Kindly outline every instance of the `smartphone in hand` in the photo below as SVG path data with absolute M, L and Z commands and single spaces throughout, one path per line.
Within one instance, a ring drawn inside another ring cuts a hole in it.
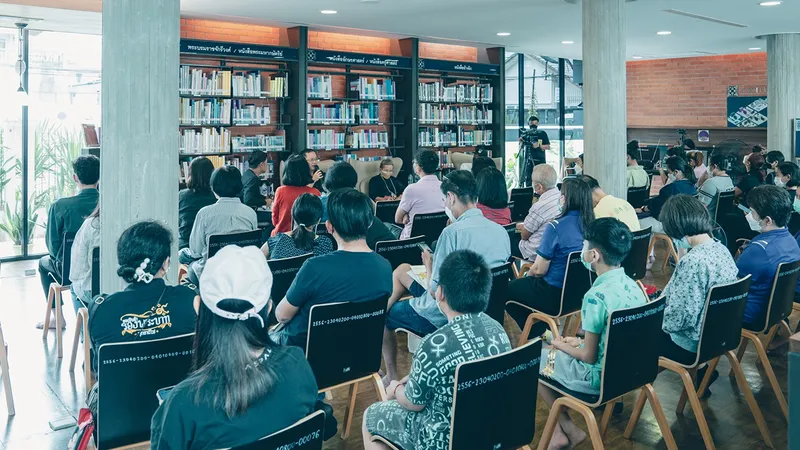
M 433 252 L 429 246 L 425 243 L 424 242 L 422 243 L 417 244 L 421 251 L 425 251 L 427 250 L 432 256 Z

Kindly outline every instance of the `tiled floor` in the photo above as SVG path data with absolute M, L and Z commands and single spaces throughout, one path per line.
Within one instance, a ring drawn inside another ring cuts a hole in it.
M 0 437 L 0 449 L 64 449 L 73 429 L 52 431 L 47 422 L 68 416 L 75 417 L 83 402 L 84 394 L 80 356 L 74 375 L 67 370 L 74 320 L 70 301 L 66 298 L 68 328 L 64 336 L 65 360 L 58 360 L 55 353 L 55 337 L 52 333 L 45 342 L 41 339 L 41 332 L 33 326 L 43 316 L 44 300 L 37 276 L 25 276 L 25 269 L 35 269 L 36 262 L 4 263 L 0 269 L 0 322 L 9 348 L 10 370 L 17 416 L 7 418 Z M 713 396 L 703 405 L 717 448 L 750 450 L 765 448 L 746 403 L 734 380 L 727 377 L 729 366 L 724 360 L 720 364 L 720 378 L 713 387 Z M 680 449 L 702 449 L 703 443 L 693 415 L 688 407 L 683 417 L 674 413 L 680 392 L 678 377 L 671 373 L 662 373 L 657 379 L 655 386 Z M 613 418 L 605 439 L 606 448 L 629 449 L 665 448 L 652 412 L 647 407 L 630 442 L 622 437 L 635 397 L 630 395 L 625 398 L 625 409 L 622 416 Z M 762 374 L 752 351 L 748 351 L 743 367 L 768 424 L 776 449 L 787 448 L 786 423 Z M 360 424 L 363 410 L 377 398 L 369 386 L 361 384 L 356 407 L 356 415 L 349 440 L 336 437 L 326 443 L 325 449 L 352 450 L 361 448 Z M 786 391 L 787 366 L 785 348 L 770 358 L 778 378 Z M 536 421 L 536 445 L 547 417 L 548 408 L 540 402 Z M 334 392 L 334 407 L 341 424 L 341 413 L 344 408 L 345 391 Z M 670 271 L 662 274 L 656 269 L 655 279 L 651 273 L 644 282 L 664 286 Z M 401 370 L 407 370 L 411 358 L 401 349 Z M 519 331 L 507 319 L 506 326 L 514 342 Z M 578 449 L 592 448 L 588 441 Z M 510 402 L 514 399 L 503 399 L 499 402 Z M 5 401 L 0 400 L 0 412 Z

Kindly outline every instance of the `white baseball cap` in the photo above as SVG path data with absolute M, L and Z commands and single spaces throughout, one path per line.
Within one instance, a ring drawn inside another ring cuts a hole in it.
M 261 250 L 255 246 L 241 247 L 234 245 L 228 245 L 220 250 L 211 258 L 207 262 L 200 278 L 200 297 L 208 309 L 218 316 L 234 320 L 246 320 L 252 317 L 258 318 L 264 326 L 264 320 L 259 314 L 269 302 L 273 278 L 265 257 Z M 217 303 L 227 299 L 235 299 L 249 302 L 254 307 L 242 313 L 231 312 L 219 308 Z

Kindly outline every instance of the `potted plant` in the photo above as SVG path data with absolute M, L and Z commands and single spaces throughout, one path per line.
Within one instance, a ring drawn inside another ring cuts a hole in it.
M 8 204 L 4 205 L 4 214 L 3 221 L 0 225 L 0 230 L 9 236 L 13 244 L 14 254 L 22 255 L 21 247 L 23 242 L 27 242 L 27 253 L 30 254 L 33 246 L 32 239 L 35 227 L 37 226 L 38 214 L 37 210 L 40 196 L 34 193 L 31 197 L 29 204 L 30 218 L 27 231 L 27 239 L 24 239 L 24 229 L 23 231 L 24 220 L 22 212 L 22 194 L 20 189 L 15 190 L 15 207 L 13 213 Z

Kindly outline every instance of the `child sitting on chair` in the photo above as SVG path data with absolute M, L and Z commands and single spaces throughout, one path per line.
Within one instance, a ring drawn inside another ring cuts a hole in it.
M 581 259 L 586 267 L 597 274 L 597 278 L 590 290 L 584 295 L 581 313 L 585 338 L 567 337 L 556 337 L 552 342 L 552 347 L 542 349 L 541 374 L 562 385 L 569 390 L 585 394 L 596 395 L 600 393 L 601 372 L 605 350 L 608 318 L 613 311 L 645 304 L 648 300 L 640 287 L 627 275 L 621 265 L 631 248 L 632 236 L 627 226 L 615 218 L 600 218 L 591 222 L 584 232 L 584 241 Z M 585 433 L 576 426 L 565 412 L 560 416 L 548 449 L 572 448 L 587 437 Z M 549 406 L 559 397 L 557 392 L 540 384 L 539 393 Z

